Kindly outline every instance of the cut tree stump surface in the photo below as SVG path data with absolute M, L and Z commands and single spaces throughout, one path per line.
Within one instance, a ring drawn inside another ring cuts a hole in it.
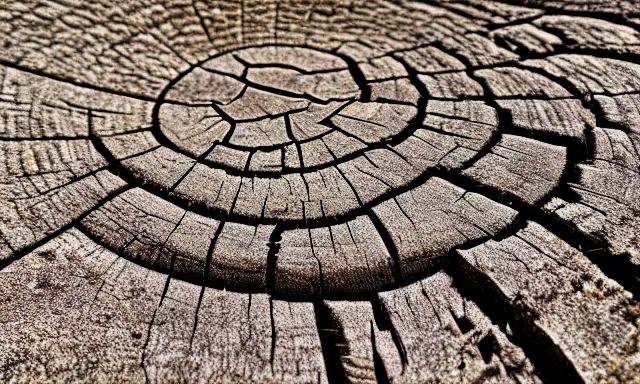
M 574 0 L 292 1 L 288 0 L 92 2 L 9 0 L 0 3 L 0 382 L 261 383 L 640 383 L 640 273 L 640 3 L 629 0 Z

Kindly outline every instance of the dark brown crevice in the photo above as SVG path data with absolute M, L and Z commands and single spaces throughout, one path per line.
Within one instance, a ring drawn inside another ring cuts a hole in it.
M 323 69 L 308 71 L 302 68 L 282 63 L 250 63 L 238 56 L 235 53 L 231 55 L 246 68 L 275 68 L 293 70 L 305 75 L 324 74 L 342 71 L 349 68 L 344 67 L 340 68 Z M 206 68 L 202 68 L 206 71 L 231 77 L 237 80 L 245 79 L 246 75 L 237 76 L 227 73 Z M 276 43 L 271 45 L 282 47 L 280 46 L 287 46 Z M 252 46 L 247 48 L 254 48 Z
M 282 226 L 276 224 L 276 225 L 269 238 L 267 259 L 266 266 L 266 276 L 265 280 L 267 293 L 274 294 L 276 290 L 276 276 L 277 260 L 281 245 L 280 242 L 282 239 L 282 234 L 284 230 Z
M 202 302 L 204 295 L 206 287 L 207 286 L 203 285 L 200 292 L 194 316 L 194 323 L 190 338 L 189 344 L 190 348 L 193 346 L 193 343 L 198 324 L 199 316 L 199 312 L 201 308 Z
M 387 372 L 381 357 L 376 346 L 376 341 L 374 328 L 375 326 L 372 321 L 371 326 L 371 341 L 373 353 L 373 360 L 375 377 L 378 384 L 389 384 L 391 383 Z
M 316 254 L 313 239 L 311 232 L 311 228 L 307 227 L 307 233 L 309 240 L 311 251 L 312 256 L 315 260 L 317 264 L 318 268 L 318 283 L 319 285 L 316 290 L 314 296 L 323 296 L 327 292 L 325 288 L 325 282 L 323 270 L 323 265 L 322 263 Z
M 390 257 L 392 264 L 392 271 L 395 282 L 398 286 L 403 283 L 403 279 L 402 274 L 400 267 L 400 263 L 398 250 L 390 234 L 378 217 L 372 210 L 367 215 L 371 222 L 374 226 L 385 246 Z
M 128 130 L 124 132 L 104 133 L 100 134 L 100 138 L 108 138 L 122 136 L 126 136 L 126 135 L 139 133 L 146 132 L 150 132 L 152 128 L 149 126 L 144 126 L 139 128 Z M 96 114 L 94 118 L 100 118 L 103 116 L 97 115 Z M 93 137 L 89 135 L 85 138 L 90 139 Z M 90 109 L 93 113 L 97 111 L 94 109 Z
M 195 2 L 196 1 L 192 1 L 191 5 L 199 21 L 200 25 L 208 40 L 212 47 L 215 47 L 215 44 L 210 32 L 205 23 L 205 19 L 202 16 Z
M 344 338 L 342 331 L 332 319 L 328 309 L 321 301 L 314 301 L 314 307 L 316 324 L 319 334 L 328 382 L 329 384 L 342 383 L 347 383 L 347 376 L 341 361 L 342 352 L 340 348 L 339 344 L 343 343 Z
M 510 110 L 502 107 L 496 103 L 494 107 L 499 115 L 500 122 L 505 121 L 504 128 L 501 133 L 528 138 L 541 142 L 557 146 L 565 147 L 567 152 L 567 158 L 568 166 L 573 167 L 578 163 L 583 162 L 588 158 L 589 150 L 589 143 L 587 137 L 575 137 L 563 135 L 558 132 L 541 131 L 517 127 L 513 123 L 513 118 Z M 587 127 L 583 132 L 585 136 L 591 127 Z M 527 100 L 541 100 L 538 98 L 530 98 Z M 500 98 L 496 100 L 506 100 L 509 98 Z M 482 80 L 478 78 L 477 81 L 479 82 Z M 548 99 L 551 100 L 559 100 L 557 99 Z
M 163 289 L 158 307 L 161 307 L 163 303 L 169 288 L 172 277 L 170 274 L 167 274 L 167 277 L 164 284 Z
M 151 336 L 152 327 L 153 327 L 157 313 L 162 303 L 160 302 L 155 308 L 150 321 L 147 328 L 147 332 L 145 340 L 143 345 L 141 349 L 142 353 L 140 363 L 140 367 L 142 368 L 144 375 L 146 384 L 150 384 L 149 372 L 147 371 L 146 364 L 147 350 Z M 166 284 L 167 286 L 170 279 L 167 275 L 167 280 Z
M 490 362 L 494 353 L 495 345 L 495 337 L 490 333 L 482 338 L 476 345 L 486 365 Z
M 546 15 L 545 11 L 542 11 L 542 13 L 527 17 L 516 19 L 515 20 L 503 23 L 489 23 L 485 26 L 489 31 L 489 33 L 485 34 L 485 38 L 490 33 L 501 28 L 504 28 L 512 26 L 528 24 L 537 19 Z M 530 8 L 534 10 L 540 8 Z M 514 53 L 519 54 L 518 51 Z M 521 3 L 520 6 L 524 6 Z M 507 47 L 502 47 L 505 48 Z
M 193 342 L 198 323 L 199 317 L 199 313 L 202 303 L 203 298 L 207 287 L 207 281 L 210 281 L 210 277 L 209 277 L 213 255 L 214 250 L 220 235 L 223 229 L 225 222 L 220 222 L 218 225 L 209 245 L 205 262 L 202 278 L 200 283 L 202 286 L 200 294 L 198 300 L 196 310 L 194 316 L 194 324 L 191 336 L 189 345 L 192 346 Z M 173 273 L 173 265 L 171 271 Z
M 167 191 L 168 193 L 172 193 L 183 181 L 193 170 L 199 163 L 203 160 L 215 149 L 219 142 L 216 141 L 196 159 L 188 170 L 182 175 L 178 179 Z
M 460 317 L 456 316 L 451 310 L 451 314 L 458 328 L 462 333 L 462 334 L 466 334 L 472 330 L 474 329 L 474 325 L 468 318 L 464 316 Z
M 277 331 L 275 327 L 275 323 L 273 303 L 273 297 L 269 297 L 269 310 L 271 330 L 271 337 L 270 358 L 270 362 L 271 372 L 273 376 L 275 373 L 274 366 L 277 335 Z
M 393 341 L 395 345 L 403 365 L 403 372 L 408 363 L 408 359 L 405 347 L 404 346 L 379 296 L 377 295 L 370 298 L 372 308 L 374 317 L 374 325 L 379 331 L 390 332 Z M 374 353 L 376 350 L 374 347 Z
M 224 221 L 220 221 L 212 238 L 208 249 L 201 284 L 205 285 L 206 282 L 211 282 L 210 274 L 211 272 L 211 267 L 213 260 L 213 254 L 218 240 L 222 232 L 226 222 Z
M 187 211 L 184 211 L 181 216 L 177 223 L 171 230 L 162 243 L 158 248 L 158 251 L 154 261 L 148 262 L 152 265 L 156 265 L 159 262 L 165 251 L 167 251 L 166 246 L 169 240 L 175 232 L 179 227 L 187 213 Z M 170 264 L 168 270 L 171 276 L 173 272 L 177 255 L 173 252 L 169 252 L 171 256 Z M 129 244 L 122 248 L 122 252 L 126 253 L 127 249 L 136 238 L 137 237 L 133 236 Z M 168 288 L 168 281 L 162 296 L 161 303 L 166 293 L 166 289 Z
M 369 85 L 363 73 L 358 65 L 355 60 L 348 56 L 349 55 L 344 55 L 337 52 L 331 52 L 332 54 L 337 56 L 347 63 L 348 68 L 351 75 L 354 81 L 358 86 L 360 88 L 361 92 L 359 100 L 363 102 L 371 102 L 371 90 Z

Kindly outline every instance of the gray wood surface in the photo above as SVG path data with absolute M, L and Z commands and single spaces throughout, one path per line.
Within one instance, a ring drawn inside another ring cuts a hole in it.
M 265 383 L 640 383 L 640 271 L 640 3 L 629 0 L 443 0 L 417 1 L 363 0 L 123 1 L 0 1 L 0 382 Z

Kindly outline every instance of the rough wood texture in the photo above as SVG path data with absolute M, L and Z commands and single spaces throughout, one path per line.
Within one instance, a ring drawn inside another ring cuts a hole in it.
M 424 280 L 394 291 L 379 294 L 381 310 L 388 319 L 390 331 L 377 330 L 375 347 L 390 381 L 399 383 L 428 382 L 470 382 L 535 383 L 539 382 L 530 363 L 519 348 L 510 343 L 502 332 L 486 318 L 474 303 L 461 297 L 452 285 L 452 278 L 441 272 Z M 389 345 L 389 332 L 397 338 L 397 345 Z
M 583 381 L 596 382 L 615 375 L 622 381 L 635 380 L 640 370 L 637 347 L 639 336 L 637 326 L 637 307 L 627 292 L 614 281 L 607 278 L 581 253 L 571 247 L 536 223 L 529 222 L 526 227 L 514 235 L 498 242 L 491 240 L 484 244 L 466 251 L 460 251 L 463 273 L 470 275 L 487 289 L 494 290 L 509 307 L 510 317 L 526 331 L 539 338 L 539 342 L 548 344 L 544 352 L 550 355 L 557 354 L 557 363 L 564 369 L 574 371 Z
M 455 383 L 640 382 L 637 296 L 640 286 L 640 8 L 635 1 L 560 0 L 300 1 L 289 0 L 195 1 L 138 0 L 111 1 L 0 1 L 0 314 L 0 382 L 86 382 Z

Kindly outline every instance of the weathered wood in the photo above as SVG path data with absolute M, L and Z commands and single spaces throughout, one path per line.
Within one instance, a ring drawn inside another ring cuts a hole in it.
M 554 99 L 570 97 L 573 95 L 563 87 L 550 79 L 544 76 L 528 70 L 514 67 L 500 67 L 492 69 L 486 69 L 475 71 L 474 75 L 483 79 L 493 94 L 498 98 L 509 97 L 534 98 L 543 96 Z
M 308 303 L 293 303 L 271 300 L 265 294 L 244 294 L 206 289 L 201 293 L 202 288 L 197 286 L 172 279 L 149 331 L 149 340 L 144 351 L 145 357 L 145 366 L 150 382 L 230 382 L 249 383 L 253 382 L 276 383 L 281 382 L 304 383 L 326 383 L 326 375 L 312 305 Z
M 594 240 L 602 241 L 612 254 L 628 260 L 636 266 L 640 265 L 640 251 L 637 240 L 639 234 L 637 185 L 640 180 L 637 173 L 640 168 L 640 161 L 637 154 L 636 145 L 624 132 L 598 128 L 594 131 L 596 142 L 596 160 L 591 164 L 580 164 L 580 180 L 569 187 L 581 198 L 576 202 L 566 201 L 560 198 L 554 198 L 544 207 L 548 212 L 562 221 L 568 223 Z
M 483 90 L 480 84 L 469 77 L 466 73 L 461 71 L 441 74 L 427 75 L 418 75 L 419 79 L 426 87 L 429 97 L 433 98 L 452 99 L 459 99 L 463 98 L 483 96 Z
M 540 383 L 532 366 L 519 348 L 513 345 L 499 329 L 491 323 L 472 301 L 462 298 L 452 285 L 452 279 L 444 273 L 439 273 L 424 280 L 394 291 L 379 294 L 382 311 L 389 318 L 391 330 L 383 332 L 374 327 L 375 346 L 390 382 L 398 383 L 429 382 L 469 382 Z M 389 332 L 397 338 L 395 345 L 389 345 Z
M 376 377 L 374 357 L 373 333 L 374 327 L 374 315 L 370 302 L 336 301 L 324 301 L 323 303 L 328 313 L 331 328 L 325 330 L 325 332 L 332 332 L 335 337 L 339 361 L 344 374 L 339 378 L 349 383 L 356 383 L 373 384 L 378 382 Z
M 554 52 L 556 46 L 562 45 L 562 40 L 553 34 L 540 29 L 533 25 L 529 24 L 522 24 L 503 27 L 491 32 L 489 35 L 498 41 L 505 43 L 512 51 L 520 50 L 529 53 L 545 54 Z
M 585 130 L 596 126 L 596 120 L 594 115 L 588 110 L 583 107 L 579 100 L 571 99 L 565 99 L 561 100 L 499 100 L 498 105 L 506 110 L 510 112 L 512 123 L 514 127 L 523 129 L 535 133 L 550 134 L 554 136 L 566 137 L 579 140 L 584 142 Z
M 143 361 L 148 329 L 154 318 L 154 311 L 161 299 L 163 288 L 167 277 L 132 263 L 98 246 L 74 228 L 55 238 L 46 245 L 37 249 L 1 272 L 0 292 L 4 324 L 0 333 L 5 341 L 0 348 L 0 361 L 2 381 L 20 381 L 26 379 L 38 381 L 116 381 L 141 382 L 145 380 Z
M 275 288 L 277 293 L 310 295 L 319 293 L 342 294 L 353 292 L 375 292 L 392 285 L 395 281 L 393 261 L 383 241 L 369 218 L 365 216 L 360 216 L 344 224 L 331 226 L 327 228 L 297 229 L 283 233 L 275 271 Z
M 538 68 L 552 75 L 570 82 L 581 94 L 587 97 L 593 94 L 603 94 L 613 95 L 640 91 L 640 65 L 626 61 L 614 59 L 574 54 L 564 54 L 554 56 L 541 60 L 528 60 L 521 63 L 527 67 Z M 598 74 L 595 78 L 592 74 Z
M 475 193 L 468 192 L 442 179 L 432 178 L 423 184 L 373 208 L 374 213 L 382 223 L 392 240 L 398 252 L 399 266 L 403 279 L 410 281 L 423 274 L 437 264 L 438 260 L 444 258 L 451 249 L 466 242 L 494 235 L 509 224 L 516 214 L 513 210 Z
M 534 24 L 548 30 L 553 31 L 570 44 L 575 44 L 602 47 L 633 45 L 640 43 L 640 33 L 633 28 L 599 19 L 587 17 L 578 17 L 554 15 L 555 16 L 544 16 L 534 21 Z
M 561 0 L 307 1 L 284 0 L 91 2 L 7 0 L 0 3 L 0 314 L 0 382 L 191 382 L 352 383 L 451 382 L 533 383 L 559 381 L 624 383 L 638 381 L 638 303 L 628 292 L 640 293 L 640 195 L 640 7 L 632 1 Z
M 545 346 L 544 353 L 549 355 L 549 363 L 556 364 L 559 368 L 576 374 L 585 382 L 598 382 L 607 377 L 616 378 L 622 382 L 637 377 L 639 367 L 637 347 L 638 337 L 636 304 L 628 293 L 614 281 L 609 279 L 582 254 L 565 243 L 536 223 L 529 222 L 526 227 L 514 235 L 503 240 L 489 242 L 466 251 L 461 251 L 461 270 L 476 283 L 495 294 L 494 298 L 507 305 L 510 318 L 520 327 Z
M 510 135 L 503 135 L 500 141 L 492 148 L 490 153 L 483 157 L 462 172 L 462 174 L 473 179 L 481 184 L 496 188 L 502 192 L 512 194 L 526 203 L 533 204 L 537 202 L 558 186 L 566 163 L 566 148 L 548 144 L 531 139 Z

